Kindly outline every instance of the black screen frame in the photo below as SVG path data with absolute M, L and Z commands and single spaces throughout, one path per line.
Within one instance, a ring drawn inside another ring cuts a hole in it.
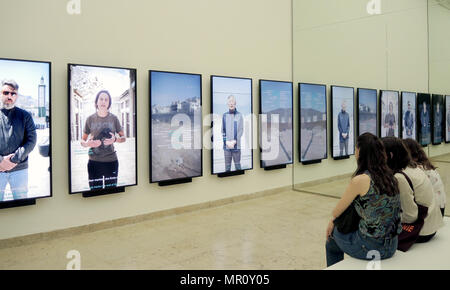
M 211 175 L 216 175 L 219 177 L 225 177 L 244 174 L 247 171 L 254 169 L 254 158 L 253 145 L 254 147 L 253 140 L 253 116 L 251 119 L 251 126 L 250 133 L 251 143 L 250 147 L 251 155 L 251 168 L 231 171 L 229 172 L 224 171 L 222 172 L 218 172 L 214 173 L 214 127 L 213 120 L 211 120 L 211 139 L 212 143 L 211 154 Z M 210 75 L 210 107 L 211 117 L 214 113 L 213 108 L 214 110 L 214 78 L 226 78 L 231 79 L 250 80 L 250 107 L 251 111 L 250 114 L 253 115 L 253 79 L 245 77 L 226 76 L 218 75 Z
M 67 66 L 68 80 L 67 84 L 68 96 L 67 94 L 68 102 L 68 149 L 68 161 L 69 189 L 69 195 L 78 194 L 82 193 L 84 197 L 91 197 L 122 192 L 124 192 L 125 188 L 129 187 L 138 186 L 138 152 L 137 148 L 138 140 L 137 109 L 138 105 L 137 101 L 138 89 L 138 80 L 137 69 L 133 68 L 120 67 L 112 66 L 96 65 L 84 64 L 68 63 Z M 117 187 L 110 189 L 88 190 L 84 191 L 78 191 L 72 192 L 72 177 L 71 170 L 72 166 L 71 153 L 72 149 L 71 144 L 71 97 L 70 93 L 71 87 L 71 66 L 80 66 L 102 68 L 119 69 L 123 69 L 127 70 L 134 71 L 135 79 L 135 90 L 134 101 L 136 106 L 135 111 L 133 117 L 134 124 L 135 148 L 135 174 L 136 180 L 135 184 L 131 184 Z
M 20 62 L 41 63 L 48 64 L 48 68 L 49 80 L 48 78 L 49 86 L 48 90 L 49 94 L 49 100 L 48 100 L 50 116 L 49 117 L 49 138 L 50 142 L 49 147 L 49 165 L 50 163 L 49 172 L 50 181 L 49 183 L 49 187 L 50 194 L 47 196 L 34 197 L 22 199 L 6 201 L 0 201 L 0 208 L 6 208 L 31 205 L 35 204 L 37 199 L 49 198 L 53 197 L 53 165 L 52 148 L 53 144 L 52 137 L 52 101 L 52 62 L 48 61 L 34 60 L 26 59 L 6 58 L 0 57 L 0 60 Z M 36 147 L 32 150 L 38 150 Z
M 290 162 L 283 163 L 270 165 L 271 166 L 265 166 L 263 165 L 262 154 L 260 157 L 260 168 L 268 168 L 286 165 L 293 164 L 294 160 L 294 110 L 293 112 L 294 105 L 293 100 L 294 102 L 293 95 L 293 82 L 286 81 L 270 80 L 264 79 L 260 79 L 259 82 L 259 111 L 260 117 L 263 113 L 262 112 L 262 83 L 264 82 L 281 83 L 286 84 L 290 84 L 291 88 L 291 111 L 292 129 L 291 127 L 292 133 L 291 131 L 292 136 L 291 143 L 292 153 L 292 157 Z M 260 121 L 259 119 L 258 126 L 259 124 L 258 132 L 260 137 L 259 140 L 261 142 L 260 138 L 262 137 L 261 130 L 262 130 Z M 260 153 L 262 152 L 261 145 L 260 143 L 259 146 Z
M 190 75 L 199 77 L 200 85 L 200 99 L 201 111 L 202 113 L 203 107 L 203 78 L 202 74 L 194 73 L 176 72 L 172 71 L 154 70 L 149 70 L 149 118 L 149 143 L 150 149 L 149 164 L 149 179 L 151 184 L 156 183 L 162 184 L 167 183 L 170 185 L 174 184 L 178 184 L 182 183 L 189 182 L 194 178 L 201 177 L 203 176 L 203 114 L 201 113 L 200 128 L 201 147 L 200 152 L 201 162 L 200 175 L 195 176 L 191 176 L 183 178 L 178 178 L 153 181 L 152 176 L 152 114 L 152 73 L 165 73 L 177 75 Z
M 299 109 L 298 117 L 298 121 L 299 127 L 298 125 L 299 143 L 298 147 L 299 153 L 299 162 L 305 165 L 319 163 L 323 160 L 327 160 L 329 156 L 328 147 L 328 102 L 327 98 L 328 96 L 327 89 L 327 85 L 325 84 L 310 83 L 300 82 L 298 85 L 298 111 Z M 301 108 L 302 110 L 301 103 L 301 89 L 302 85 L 307 85 L 320 87 L 324 89 L 325 114 L 326 118 L 325 123 L 326 123 L 325 134 L 326 138 L 325 151 L 326 149 L 325 157 L 317 159 L 305 160 L 302 161 L 301 150 L 301 123 Z
M 447 108 L 450 104 L 450 95 L 444 95 L 444 99 L 445 113 L 444 122 L 445 126 L 444 126 L 446 134 L 445 132 L 445 136 L 444 141 L 446 143 L 450 143 L 450 133 L 448 133 L 447 124 L 446 125 L 447 119 L 447 115 L 450 114 L 450 110 L 447 111 Z
M 414 99 L 415 103 L 415 124 L 414 137 L 413 139 L 417 141 L 418 137 L 418 128 L 417 123 L 418 125 L 417 119 L 418 121 L 417 110 L 417 93 L 415 92 L 405 91 L 401 91 L 400 96 L 400 104 L 399 108 L 400 112 L 400 117 L 399 119 L 401 120 L 400 125 L 400 133 L 399 135 L 401 139 L 405 139 L 405 136 L 403 136 L 403 125 L 404 121 L 403 117 L 405 112 L 403 110 L 404 94 L 413 94 L 415 95 Z
M 393 136 L 399 138 L 400 138 L 401 134 L 400 129 L 401 118 L 400 113 L 400 104 L 401 106 L 400 97 L 400 92 L 395 90 L 379 90 L 379 103 L 378 105 L 380 109 L 379 110 L 379 137 L 382 138 L 383 136 L 382 137 L 383 119 L 382 121 L 383 112 L 382 108 L 383 94 L 385 92 L 393 92 L 397 94 L 397 124 L 398 136 Z
M 363 88 L 357 88 L 356 94 L 356 116 L 357 122 L 355 119 L 356 125 L 355 123 L 356 129 L 356 136 L 360 136 L 361 135 L 360 130 L 360 112 L 359 108 L 360 100 L 360 90 L 374 91 L 375 93 L 376 113 L 376 136 L 379 136 L 379 119 L 378 121 L 379 115 L 378 113 L 379 109 L 378 95 L 378 91 L 377 89 Z
M 330 145 L 331 155 L 334 160 L 348 159 L 351 156 L 355 154 L 356 135 L 355 124 L 355 88 L 353 87 L 337 85 L 331 85 L 330 88 L 330 110 L 331 118 L 330 123 L 331 121 L 331 140 Z M 353 126 L 353 153 L 351 154 L 346 155 L 342 156 L 334 156 L 334 152 L 333 148 L 334 144 L 334 123 L 333 106 L 334 100 L 333 89 L 336 88 L 347 88 L 352 89 L 352 98 L 353 102 L 352 106 L 353 114 L 353 122 L 350 122 L 350 125 Z

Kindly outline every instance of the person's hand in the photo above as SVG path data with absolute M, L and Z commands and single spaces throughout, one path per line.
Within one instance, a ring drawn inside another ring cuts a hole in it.
M 2 171 L 2 172 L 11 170 L 18 165 L 17 164 L 17 163 L 12 162 L 11 159 L 14 155 L 15 154 L 11 154 L 3 158 L 2 162 L 0 162 L 0 171 Z
M 334 228 L 334 224 L 333 220 L 330 220 L 328 225 L 327 227 L 326 234 L 326 238 L 328 242 L 330 236 L 331 236 L 332 233 Z
M 233 149 L 234 147 L 234 142 L 232 141 L 226 141 L 226 145 L 228 149 Z
M 91 139 L 87 141 L 86 144 L 88 147 L 92 148 L 96 148 L 100 146 L 101 146 L 102 142 L 99 140 L 93 140 Z
M 342 136 L 344 139 L 347 138 L 347 133 L 342 133 Z
M 116 138 L 114 134 L 110 132 L 111 138 L 107 139 L 106 138 L 103 142 L 103 144 L 106 146 L 113 144 L 116 140 Z

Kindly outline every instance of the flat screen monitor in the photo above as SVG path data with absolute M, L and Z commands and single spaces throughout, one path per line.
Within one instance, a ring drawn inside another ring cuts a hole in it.
M 261 167 L 265 168 L 293 163 L 293 87 L 292 82 L 288 82 L 264 80 L 259 80 L 260 98 L 260 130 L 259 134 L 260 138 L 261 158 Z
M 446 140 L 445 138 L 446 143 L 450 142 L 450 95 L 446 95 L 445 98 L 446 115 L 445 124 L 446 124 L 445 128 L 446 128 L 445 132 Z
M 300 146 L 299 150 L 300 154 L 300 162 L 304 164 L 316 163 L 327 158 L 328 154 L 327 147 L 327 104 L 326 85 L 318 84 L 299 83 L 299 100 Z
M 417 113 L 416 104 L 416 93 L 412 92 L 401 92 L 401 133 L 402 131 L 401 137 L 404 139 L 412 139 L 417 140 L 417 122 L 416 111 Z
M 380 120 L 381 124 L 380 129 L 381 130 L 380 137 L 400 137 L 400 133 L 399 102 L 399 91 L 383 90 L 382 89 L 380 97 L 380 113 L 381 117 Z
M 0 64 L 1 98 L 0 109 L 0 204 L 29 201 L 52 196 L 51 178 L 51 62 L 7 59 L 0 58 Z
M 150 107 L 151 113 L 150 136 L 151 152 L 150 156 L 151 170 L 150 179 L 151 183 L 173 181 L 202 176 L 202 76 L 197 74 L 157 71 L 150 71 Z
M 417 93 L 417 118 L 418 122 L 417 123 L 418 141 L 422 146 L 426 146 L 431 143 L 431 123 L 432 119 L 431 112 L 431 95 L 426 93 Z
M 70 193 L 86 193 L 99 195 L 123 189 L 127 186 L 137 185 L 137 153 L 136 118 L 136 69 L 73 64 L 68 64 L 69 86 L 69 157 Z
M 444 118 L 445 113 L 444 106 L 444 97 L 443 95 L 433 94 L 432 97 L 432 129 L 432 144 L 436 145 L 440 144 L 444 141 L 444 137 L 443 135 L 445 127 Z
M 233 172 L 238 173 L 242 173 L 253 168 L 252 133 L 252 79 L 248 78 L 244 78 L 217 76 L 211 76 L 211 93 L 212 131 L 212 174 L 221 174 L 218 176 L 225 176 Z
M 332 158 L 337 159 L 348 158 L 349 156 L 354 154 L 355 138 L 354 131 L 354 88 L 350 87 L 336 86 L 331 86 L 331 97 L 332 119 Z
M 378 137 L 378 114 L 377 89 L 371 89 L 357 88 L 357 113 L 358 117 L 357 128 L 357 136 L 361 135 L 365 133 L 370 133 Z

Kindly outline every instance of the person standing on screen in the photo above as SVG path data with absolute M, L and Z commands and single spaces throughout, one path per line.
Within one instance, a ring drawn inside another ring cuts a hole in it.
M 414 117 L 414 115 L 412 111 L 410 102 L 408 101 L 407 103 L 408 109 L 405 113 L 404 118 L 404 123 L 406 136 L 404 137 L 409 138 L 414 138 L 413 135 Z
M 442 137 L 442 112 L 440 109 L 440 104 L 438 103 L 436 103 L 436 109 L 434 113 L 434 118 L 435 122 L 434 127 L 434 137 L 436 141 L 440 142 Z M 439 139 L 436 139 L 437 138 Z
M 395 135 L 395 128 L 394 130 L 396 123 L 395 115 L 393 112 L 393 103 L 391 102 L 389 102 L 389 110 L 388 114 L 386 114 L 384 122 L 384 127 L 388 129 L 386 133 L 386 136 L 390 137 L 394 137 Z
M 349 138 L 350 120 L 349 114 L 346 111 L 346 101 L 344 100 L 341 105 L 341 111 L 338 115 L 338 124 L 339 138 L 340 156 L 347 156 L 348 154 L 348 142 Z M 345 155 L 343 155 L 343 152 L 345 148 Z
M 427 110 L 426 102 L 423 102 L 422 111 L 421 109 L 420 117 L 422 130 L 422 142 L 423 144 L 427 143 L 427 141 L 429 137 L 429 126 L 430 128 L 429 119 L 429 113 Z
M 4 196 L 6 185 L 9 184 L 14 200 L 23 199 L 27 198 L 28 188 L 28 156 L 35 147 L 37 139 L 36 128 L 31 115 L 26 111 L 15 106 L 15 104 L 19 96 L 18 93 L 19 85 L 13 80 L 4 80 L 1 84 L 1 106 L 0 119 L 0 201 L 4 201 Z
M 89 185 L 91 190 L 96 190 L 112 188 L 117 186 L 118 169 L 119 165 L 117 155 L 113 145 L 115 142 L 119 143 L 123 143 L 126 139 L 124 135 L 123 129 L 117 117 L 108 111 L 112 104 L 112 99 L 110 94 L 107 90 L 102 90 L 96 95 L 95 104 L 97 112 L 88 117 L 86 121 L 82 138 L 81 146 L 89 148 L 89 160 L 87 165 L 89 180 Z
M 234 96 L 230 95 L 227 99 L 228 111 L 223 114 L 222 121 L 222 129 L 223 145 L 225 161 L 225 171 L 231 171 L 231 166 L 233 160 L 236 170 L 241 170 L 241 138 L 243 134 L 243 117 L 241 113 L 237 111 L 236 106 L 236 100 Z

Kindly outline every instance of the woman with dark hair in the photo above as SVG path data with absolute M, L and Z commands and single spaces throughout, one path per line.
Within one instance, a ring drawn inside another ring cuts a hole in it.
M 440 176 L 435 167 L 428 158 L 421 145 L 416 141 L 412 139 L 407 139 L 402 141 L 409 151 L 411 155 L 412 160 L 422 169 L 430 180 L 432 185 L 435 196 L 436 201 L 440 208 L 443 217 L 444 216 L 446 201 L 446 194 L 442 180 Z
M 388 166 L 393 170 L 399 186 L 402 211 L 401 218 L 402 223 L 414 223 L 418 218 L 419 209 L 418 204 L 428 208 L 428 213 L 424 220 L 424 224 L 419 234 L 419 239 L 415 242 L 427 242 L 435 235 L 437 231 L 443 224 L 442 217 L 435 199 L 432 186 L 430 181 L 426 175 L 417 165 L 412 159 L 410 153 L 401 139 L 393 137 L 386 137 L 382 139 L 388 158 Z
M 107 90 L 102 90 L 96 95 L 95 104 L 97 112 L 87 118 L 84 129 L 82 138 L 81 145 L 89 148 L 89 159 L 87 167 L 88 168 L 89 184 L 91 190 L 99 190 L 117 187 L 118 166 L 119 166 L 116 152 L 113 143 L 121 143 L 125 142 L 124 132 L 118 118 L 108 111 L 112 104 L 112 99 L 110 94 Z
M 328 225 L 327 231 L 326 254 L 328 267 L 342 260 L 345 253 L 352 257 L 360 259 L 372 259 L 371 251 L 378 251 L 381 259 L 386 259 L 392 257 L 397 249 L 398 241 L 398 235 L 402 230 L 400 218 L 400 197 L 397 182 L 392 172 L 386 164 L 387 157 L 382 143 L 379 138 L 370 133 L 364 133 L 358 137 L 356 145 L 355 155 L 357 162 L 357 168 L 345 192 L 332 213 L 332 218 Z M 358 230 L 345 234 L 338 231 L 334 226 L 334 220 L 342 214 L 350 206 L 354 206 L 357 213 L 361 218 L 359 222 Z

